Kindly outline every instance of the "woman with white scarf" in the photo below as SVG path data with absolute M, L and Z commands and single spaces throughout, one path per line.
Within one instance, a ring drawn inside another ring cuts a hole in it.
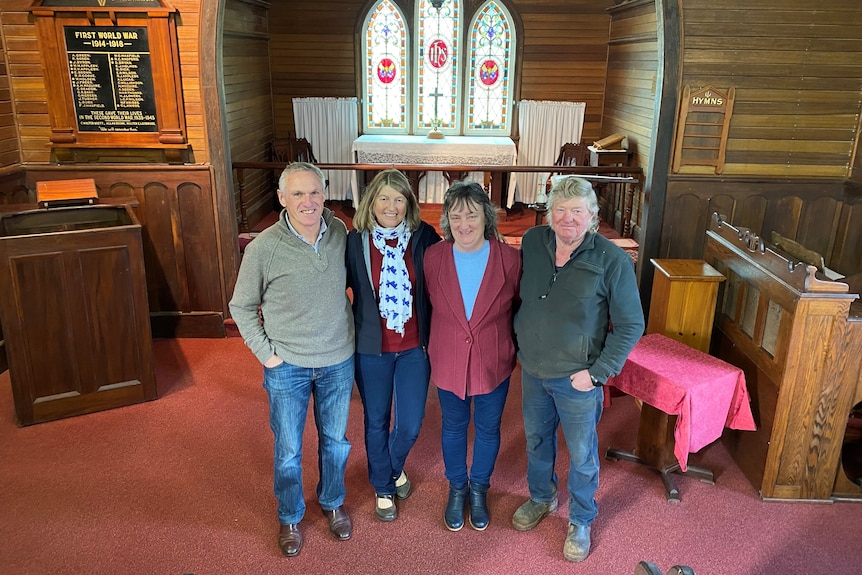
M 353 308 L 356 336 L 355 375 L 364 410 L 365 443 L 370 483 L 375 491 L 375 516 L 383 522 L 397 519 L 396 499 L 407 499 L 413 486 L 404 470 L 405 461 L 418 436 L 424 416 L 430 373 L 427 349 L 430 326 L 430 306 L 425 288 L 423 262 L 425 249 L 441 239 L 433 227 L 420 220 L 418 202 L 406 177 L 398 170 L 391 169 L 380 172 L 367 187 L 359 203 L 347 241 L 346 258 L 348 287 L 353 291 Z

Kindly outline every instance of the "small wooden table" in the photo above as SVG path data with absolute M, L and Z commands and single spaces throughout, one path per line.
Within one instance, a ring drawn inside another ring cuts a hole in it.
M 709 483 L 715 483 L 712 471 L 687 465 L 688 453 L 698 451 L 720 437 L 725 426 L 741 430 L 755 430 L 743 371 L 723 361 L 658 333 L 643 336 L 633 350 L 620 373 L 607 383 L 643 401 L 636 451 L 632 452 L 611 448 L 606 453 L 607 459 L 632 461 L 650 467 L 659 473 L 665 486 L 669 502 L 680 502 L 680 494 L 668 474 L 674 472 L 687 473 Z

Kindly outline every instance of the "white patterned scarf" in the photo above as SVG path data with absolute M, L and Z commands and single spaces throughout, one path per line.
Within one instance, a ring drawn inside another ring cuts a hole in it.
M 383 261 L 380 274 L 379 297 L 379 309 L 381 317 L 386 319 L 386 327 L 403 336 L 405 325 L 412 315 L 412 298 L 413 292 L 405 262 L 404 257 L 411 235 L 404 220 L 396 228 L 384 228 L 376 225 L 372 232 L 372 240 L 374 245 L 383 256 Z M 385 241 L 398 238 L 398 244 L 394 247 L 389 246 Z

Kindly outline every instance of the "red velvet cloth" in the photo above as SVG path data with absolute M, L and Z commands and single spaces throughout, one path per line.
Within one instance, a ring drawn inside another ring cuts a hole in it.
M 656 333 L 642 337 L 629 356 L 620 374 L 609 380 L 609 384 L 640 400 L 669 414 L 678 416 L 674 433 L 675 441 L 674 451 L 682 471 L 687 470 L 687 454 L 696 452 L 720 437 L 725 426 L 739 430 L 752 431 L 756 429 L 750 406 L 750 401 L 743 371 L 719 359 L 660 334 Z

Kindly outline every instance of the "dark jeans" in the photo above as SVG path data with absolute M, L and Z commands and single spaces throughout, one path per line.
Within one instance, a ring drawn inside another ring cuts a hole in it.
M 446 476 L 452 486 L 458 488 L 466 486 L 468 482 L 489 486 L 500 446 L 500 428 L 502 415 L 508 392 L 510 379 L 506 378 L 498 387 L 488 394 L 467 397 L 463 400 L 451 392 L 438 389 L 438 393 L 442 414 L 441 442 Z M 473 406 L 474 429 L 473 458 L 469 478 L 466 464 L 467 450 L 468 428 L 471 416 L 471 402 Z
M 418 437 L 425 411 L 430 373 L 430 365 L 426 354 L 419 346 L 406 351 L 380 354 L 356 354 L 356 379 L 364 409 L 364 427 L 369 479 L 377 494 L 390 495 L 395 494 L 395 479 L 400 475 L 409 452 Z

